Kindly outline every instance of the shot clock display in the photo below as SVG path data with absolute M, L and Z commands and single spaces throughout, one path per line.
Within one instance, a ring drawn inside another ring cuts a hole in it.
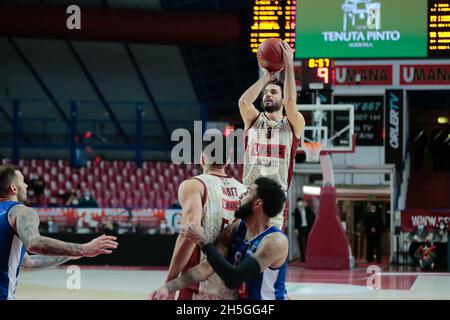
M 327 90 L 332 88 L 333 83 L 334 79 L 333 66 L 333 60 L 328 58 L 311 58 L 302 60 L 302 88 L 308 90 L 318 89 L 320 90 L 325 89 Z

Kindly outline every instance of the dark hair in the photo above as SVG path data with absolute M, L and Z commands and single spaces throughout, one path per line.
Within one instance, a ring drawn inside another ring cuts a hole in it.
M 202 151 L 204 158 L 206 164 L 212 166 L 218 167 L 222 167 L 226 166 L 231 154 L 231 148 L 228 148 L 227 144 L 227 140 L 224 136 L 214 135 L 211 141 L 203 141 Z M 222 139 L 222 143 L 218 143 L 219 147 L 213 149 L 211 154 L 205 154 L 204 152 L 207 147 L 213 144 L 215 144 L 217 139 Z M 219 152 L 221 154 L 215 154 Z
M 298 196 L 297 199 L 297 201 L 303 201 L 303 197 L 302 196 Z
M 257 193 L 258 197 L 263 201 L 263 209 L 265 214 L 270 218 L 274 217 L 281 212 L 282 209 L 286 200 L 286 196 L 280 184 L 274 180 L 270 178 L 266 177 L 259 177 L 254 182 L 257 186 Z
M 16 170 L 18 170 L 19 169 L 15 166 L 10 164 L 3 164 L 5 165 L 0 165 L 0 195 L 5 195 L 8 191 L 9 186 L 11 185 L 16 177 Z
M 280 80 L 275 79 L 270 81 L 266 84 L 261 92 L 261 98 L 264 94 L 264 92 L 268 85 L 276 85 L 280 87 L 281 89 L 281 93 L 283 98 L 283 93 L 284 83 Z

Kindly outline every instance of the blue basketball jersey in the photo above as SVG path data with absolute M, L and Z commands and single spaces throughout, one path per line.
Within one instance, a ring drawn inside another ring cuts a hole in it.
M 0 204 L 0 300 L 12 300 L 15 298 L 15 294 L 20 267 L 22 261 L 26 250 L 18 236 L 10 225 L 8 218 L 8 211 L 14 206 L 21 203 L 13 201 L 2 201 Z
M 287 257 L 285 263 L 280 267 L 275 269 L 270 267 L 256 277 L 244 283 L 239 291 L 241 299 L 258 300 L 287 300 L 287 293 L 285 284 L 288 261 Z M 275 232 L 279 232 L 285 236 L 276 226 L 272 226 L 267 229 L 249 241 L 246 240 L 247 228 L 244 221 L 241 221 L 232 241 L 232 256 L 234 264 L 236 265 L 246 257 L 254 254 L 257 250 L 262 240 L 268 235 Z

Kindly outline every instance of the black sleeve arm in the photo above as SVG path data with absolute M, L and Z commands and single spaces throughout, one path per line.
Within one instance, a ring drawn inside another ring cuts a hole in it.
M 214 270 L 224 282 L 227 287 L 231 289 L 237 288 L 240 284 L 257 276 L 261 273 L 260 266 L 256 259 L 250 256 L 244 258 L 239 264 L 240 265 L 235 266 L 229 262 L 223 257 L 212 243 L 208 243 L 201 249 L 206 256 L 208 261 Z

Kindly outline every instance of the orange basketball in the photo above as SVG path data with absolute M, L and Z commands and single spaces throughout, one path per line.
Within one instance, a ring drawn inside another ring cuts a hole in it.
M 257 58 L 261 67 L 266 69 L 271 72 L 280 70 L 284 67 L 284 63 L 282 45 L 281 39 L 277 38 L 270 38 L 262 42 L 259 47 L 257 53 Z

